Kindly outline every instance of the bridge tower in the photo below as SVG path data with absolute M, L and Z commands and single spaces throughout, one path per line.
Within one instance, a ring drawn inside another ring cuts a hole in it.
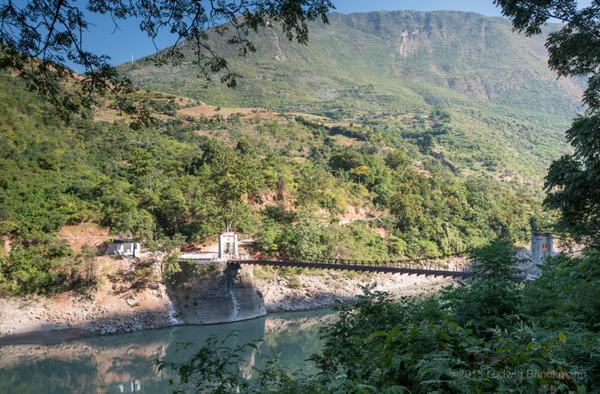
M 238 240 L 237 233 L 229 231 L 220 234 L 219 238 L 219 242 L 218 259 L 221 260 L 234 259 L 239 257 Z
M 553 236 L 549 233 L 541 234 L 533 233 L 531 239 L 531 250 L 532 268 L 529 276 L 537 278 L 540 274 L 540 267 L 545 261 L 548 257 L 552 257 L 554 255 L 553 250 Z

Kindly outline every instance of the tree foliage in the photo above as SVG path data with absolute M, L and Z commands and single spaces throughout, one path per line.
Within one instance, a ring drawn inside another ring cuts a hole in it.
M 229 227 L 258 239 L 261 253 L 272 256 L 348 258 L 374 260 L 443 255 L 462 252 L 502 233 L 516 239 L 522 238 L 528 227 L 528 218 L 538 210 L 540 203 L 522 191 L 483 177 L 462 178 L 433 161 L 419 170 L 404 152 L 410 147 L 406 141 L 382 141 L 380 146 L 344 146 L 334 141 L 323 127 L 294 121 L 281 122 L 234 118 L 188 119 L 172 116 L 152 126 L 132 129 L 119 122 L 98 122 L 86 117 L 74 118 L 69 125 L 50 113 L 48 103 L 25 91 L 18 80 L 3 75 L 0 110 L 4 138 L 0 139 L 0 236 L 42 255 L 35 245 L 53 245 L 59 229 L 65 225 L 91 221 L 108 227 L 112 234 L 139 237 L 150 248 L 168 250 L 183 243 L 203 240 Z M 150 109 L 172 112 L 171 98 L 151 93 L 138 93 L 137 99 Z M 62 289 L 56 282 L 34 277 L 48 271 L 39 259 L 30 259 L 32 276 L 19 279 L 48 285 L 43 292 Z M 3 257 L 2 281 L 15 281 L 17 261 L 11 262 L 11 255 Z M 74 286 L 77 280 L 70 272 L 69 256 L 56 257 L 56 274 L 61 270 Z M 343 219 L 348 209 L 363 212 L 356 218 Z M 38 292 L 39 286 L 23 284 L 23 288 Z

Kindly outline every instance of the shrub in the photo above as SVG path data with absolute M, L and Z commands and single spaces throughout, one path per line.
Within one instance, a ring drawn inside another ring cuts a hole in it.
M 298 288 L 302 287 L 302 284 L 299 277 L 296 275 L 289 277 L 288 282 L 288 286 L 291 288 Z
M 4 282 L 1 287 L 9 294 L 21 294 L 30 293 L 49 294 L 69 288 L 78 281 L 78 264 L 63 264 L 68 261 L 77 261 L 70 259 L 71 252 L 67 245 L 60 244 L 41 244 L 27 246 L 17 245 L 10 254 L 0 259 L 0 269 Z

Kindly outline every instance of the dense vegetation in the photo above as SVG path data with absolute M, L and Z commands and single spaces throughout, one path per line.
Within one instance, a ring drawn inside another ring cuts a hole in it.
M 107 227 L 114 233 L 143 238 L 148 248 L 167 249 L 214 235 L 229 225 L 238 231 L 255 236 L 262 254 L 297 256 L 316 255 L 337 257 L 377 259 L 442 255 L 461 252 L 501 233 L 519 240 L 527 233 L 529 217 L 539 214 L 539 201 L 516 186 L 508 187 L 488 177 L 455 175 L 440 159 L 428 154 L 420 143 L 356 125 L 333 126 L 292 116 L 275 115 L 268 119 L 240 115 L 205 117 L 175 116 L 179 105 L 169 96 L 141 91 L 134 99 L 160 119 L 151 128 L 131 128 L 124 122 L 96 122 L 88 115 L 72 119 L 69 125 L 52 115 L 45 102 L 25 92 L 18 82 L 7 76 L 2 77 L 1 103 L 3 136 L 0 145 L 0 233 L 12 246 L 12 252 L 1 259 L 0 285 L 4 293 L 52 292 L 86 283 L 82 274 L 85 256 L 73 256 L 68 247 L 54 235 L 62 225 L 92 221 Z M 342 223 L 347 208 L 363 213 Z M 444 113 L 433 113 L 431 119 L 444 119 Z
M 508 23 L 471 14 L 449 13 L 384 13 L 376 15 L 333 16 L 331 27 L 314 24 L 311 45 L 302 49 L 276 39 L 282 32 L 268 29 L 252 37 L 258 44 L 257 56 L 248 57 L 244 81 L 237 90 L 199 89 L 187 76 L 190 69 L 185 63 L 176 73 L 139 63 L 121 69 L 140 83 L 180 92 L 216 103 L 258 105 L 285 110 L 305 110 L 326 116 L 328 120 L 301 115 L 238 115 L 205 117 L 181 115 L 178 110 L 198 103 L 177 101 L 173 96 L 145 91 L 134 94 L 127 102 L 97 102 L 93 110 L 62 121 L 47 103 L 26 92 L 23 86 L 6 75 L 2 80 L 0 163 L 0 238 L 13 252 L 1 258 L 0 287 L 7 293 L 50 292 L 85 285 L 90 281 L 83 274 L 87 256 L 75 255 L 54 234 L 64 225 L 91 221 L 110 228 L 112 233 L 142 237 L 149 248 L 171 249 L 183 243 L 205 239 L 229 225 L 256 238 L 262 254 L 297 256 L 313 255 L 374 259 L 446 255 L 464 251 L 500 234 L 523 240 L 531 216 L 540 216 L 540 178 L 545 164 L 560 154 L 561 138 L 546 129 L 565 122 L 561 114 L 573 112 L 576 87 L 571 81 L 539 82 L 547 72 L 540 64 L 537 40 L 524 40 L 511 33 Z M 132 105 L 158 117 L 152 126 L 132 128 L 110 117 L 114 110 L 129 112 Z M 501 89 L 508 77 L 540 88 L 535 96 Z M 483 98 L 463 78 L 478 72 L 489 97 Z M 359 42 L 370 52 L 348 59 L 349 45 Z M 400 35 L 406 29 L 419 32 L 400 52 Z M 515 75 L 508 76 L 493 59 L 509 59 Z M 441 75 L 422 74 L 430 63 Z M 183 85 L 167 79 L 173 74 L 185 79 Z M 300 76 L 322 75 L 317 84 Z M 226 44 L 214 42 L 215 48 L 229 54 Z M 438 33 L 445 29 L 454 32 L 445 38 Z M 488 32 L 483 42 L 479 36 L 480 28 Z M 374 24 L 377 15 L 382 19 L 378 29 Z M 267 88 L 274 94 L 260 95 Z M 231 58 L 231 67 L 241 65 Z
M 287 115 L 207 117 L 179 116 L 176 98 L 148 92 L 139 93 L 132 99 L 160 117 L 151 128 L 131 128 L 124 122 L 97 122 L 87 113 L 66 123 L 51 115 L 46 104 L 28 93 L 10 77 L 2 75 L 0 163 L 0 236 L 12 250 L 0 259 L 0 291 L 7 294 L 46 293 L 87 284 L 84 274 L 85 253 L 75 256 L 54 234 L 63 225 L 92 220 L 114 231 L 143 238 L 149 247 L 165 249 L 212 235 L 227 225 L 256 237 L 262 254 L 372 258 L 434 256 L 473 248 L 474 277 L 434 295 L 396 300 L 367 289 L 365 297 L 353 307 L 342 307 L 339 319 L 323 328 L 324 349 L 311 358 L 318 371 L 308 377 L 288 372 L 271 362 L 250 380 L 240 375 L 238 349 L 227 349 L 210 339 L 195 356 L 180 364 L 159 362 L 160 369 L 173 369 L 181 388 L 205 392 L 390 392 L 600 392 L 600 346 L 598 341 L 600 281 L 598 242 L 598 67 L 597 51 L 600 11 L 594 6 L 579 13 L 574 1 L 497 0 L 517 29 L 538 35 L 551 14 L 566 22 L 549 35 L 550 65 L 563 76 L 591 76 L 584 97 L 586 112 L 577 118 L 567 135 L 575 151 L 554 163 L 546 179 L 547 206 L 560 209 L 562 230 L 587 246 L 581 257 L 556 256 L 545 263 L 541 277 L 526 285 L 515 280 L 513 241 L 524 236 L 531 216 L 540 216 L 536 200 L 515 181 L 509 186 L 495 178 L 511 178 L 523 171 L 541 169 L 516 158 L 525 153 L 549 160 L 560 151 L 556 142 L 540 143 L 545 125 L 565 120 L 554 112 L 573 113 L 574 82 L 527 77 L 528 70 L 545 76 L 545 70 L 518 68 L 525 64 L 539 65 L 535 41 L 512 41 L 505 22 L 454 13 L 428 14 L 398 13 L 333 18 L 335 27 L 347 32 L 353 46 L 387 53 L 381 38 L 397 40 L 390 64 L 363 63 L 379 56 L 353 56 L 350 70 L 338 69 L 333 80 L 319 62 L 311 63 L 310 74 L 324 76 L 311 86 L 319 88 L 316 101 L 308 88 L 295 90 L 293 100 L 340 123 Z M 289 110 L 290 86 L 306 86 L 302 67 L 267 80 L 262 77 L 231 95 L 210 88 L 201 94 L 218 102 L 243 104 L 278 93 L 280 101 L 268 107 Z M 294 57 L 333 59 L 319 54 L 319 46 L 300 52 L 283 52 L 276 31 L 266 30 L 277 52 L 278 63 Z M 407 42 L 395 31 L 381 27 L 398 20 L 416 42 Z M 478 51 L 502 57 L 505 70 L 491 66 Z M 123 68 L 144 82 L 149 70 L 137 65 Z M 356 220 L 343 220 L 348 206 L 367 212 Z M 156 82 L 177 90 L 195 86 L 157 78 Z M 388 78 L 399 73 L 419 82 L 395 84 Z M 485 139 L 472 129 L 492 124 Z M 271 68 L 271 59 L 257 63 L 254 71 Z M 423 75 L 424 64 L 439 66 L 435 73 Z M 444 26 L 462 34 L 444 36 Z M 271 82 L 266 96 L 257 94 Z M 359 74 L 358 84 L 347 83 Z

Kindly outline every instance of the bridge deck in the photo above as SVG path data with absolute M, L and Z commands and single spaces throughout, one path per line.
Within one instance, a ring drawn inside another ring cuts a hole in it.
M 468 277 L 473 274 L 467 270 L 450 270 L 439 267 L 434 267 L 429 265 L 421 266 L 417 264 L 408 264 L 401 262 L 386 262 L 364 261 L 338 260 L 311 260 L 255 259 L 247 260 L 228 260 L 228 263 L 237 264 L 244 264 L 281 267 L 294 267 L 358 271 L 392 273 L 397 273 L 421 275 L 462 278 Z

